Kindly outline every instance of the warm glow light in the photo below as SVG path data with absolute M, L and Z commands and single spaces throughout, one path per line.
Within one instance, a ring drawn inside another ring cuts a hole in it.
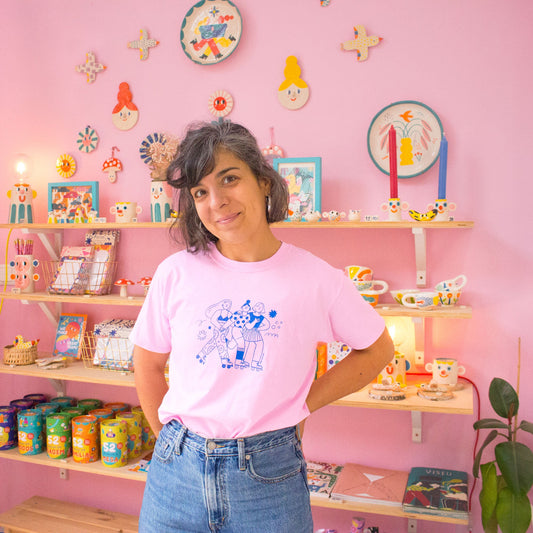
M 31 172 L 32 163 L 31 159 L 27 154 L 22 153 L 15 154 L 13 162 L 14 162 L 13 167 L 15 171 L 16 175 L 20 182 L 27 181 L 30 176 Z

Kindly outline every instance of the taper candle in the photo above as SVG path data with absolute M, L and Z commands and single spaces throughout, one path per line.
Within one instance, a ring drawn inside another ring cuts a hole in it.
M 392 124 L 389 130 L 389 148 L 390 182 L 390 198 L 398 198 L 398 190 L 397 161 L 396 138 L 396 133 L 395 129 Z
M 447 166 L 447 162 L 448 142 L 443 132 L 441 143 L 440 145 L 439 166 L 439 172 L 438 195 L 438 199 L 446 199 L 446 188 Z

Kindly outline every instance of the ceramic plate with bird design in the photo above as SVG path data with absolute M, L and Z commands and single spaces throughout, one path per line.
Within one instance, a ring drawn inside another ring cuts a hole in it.
M 370 125 L 367 138 L 368 150 L 371 157 L 378 169 L 389 175 L 389 161 L 388 136 L 391 125 L 395 127 L 397 138 L 397 166 L 399 178 L 409 178 L 417 176 L 429 169 L 438 159 L 443 130 L 439 117 L 433 110 L 423 103 L 412 101 L 399 101 L 387 106 L 377 113 Z

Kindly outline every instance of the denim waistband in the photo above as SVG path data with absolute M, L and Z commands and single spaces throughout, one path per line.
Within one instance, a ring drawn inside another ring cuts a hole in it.
M 171 420 L 167 425 L 168 437 L 176 439 L 175 445 L 177 454 L 181 452 L 181 446 L 185 445 L 210 455 L 222 455 L 226 456 L 257 452 L 270 448 L 282 445 L 297 439 L 296 427 L 294 426 L 258 434 L 252 436 L 234 439 L 227 439 L 205 438 L 192 431 L 176 420 Z

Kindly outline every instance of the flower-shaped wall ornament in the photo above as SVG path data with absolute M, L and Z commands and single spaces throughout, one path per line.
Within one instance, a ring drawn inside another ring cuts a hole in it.
M 210 113 L 219 118 L 222 118 L 228 115 L 232 111 L 234 103 L 232 96 L 226 91 L 222 90 L 218 90 L 210 95 L 208 104 Z
M 85 129 L 79 132 L 77 142 L 79 150 L 83 152 L 89 153 L 96 149 L 97 145 L 99 141 L 99 137 L 95 130 L 91 126 L 87 125 Z

